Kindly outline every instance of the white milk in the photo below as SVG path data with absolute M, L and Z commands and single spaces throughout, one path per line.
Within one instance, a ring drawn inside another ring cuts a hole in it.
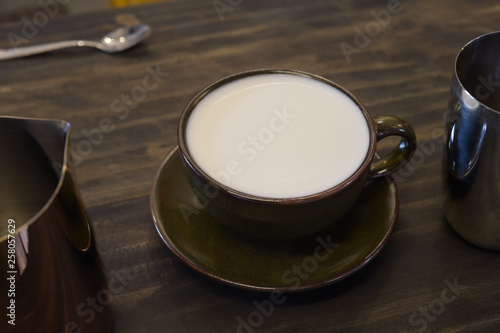
M 196 162 L 210 176 L 231 188 L 246 193 L 271 198 L 287 198 L 304 196 L 324 191 L 342 182 L 354 173 L 365 159 L 369 145 L 369 129 L 361 110 L 350 98 L 335 88 L 319 81 L 291 74 L 261 74 L 240 79 L 218 88 L 202 99 L 191 114 L 186 131 L 188 149 Z

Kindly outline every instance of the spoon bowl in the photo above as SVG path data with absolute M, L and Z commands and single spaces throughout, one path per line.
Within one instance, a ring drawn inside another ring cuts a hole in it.
M 103 37 L 100 41 L 100 47 L 97 47 L 105 52 L 110 53 L 120 52 L 125 50 L 135 45 L 147 37 L 148 37 L 151 31 L 150 27 L 146 24 L 139 24 L 131 26 L 124 27 L 120 27 L 110 32 Z

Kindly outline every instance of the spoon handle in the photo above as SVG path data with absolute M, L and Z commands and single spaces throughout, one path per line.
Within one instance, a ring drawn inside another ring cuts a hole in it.
M 0 60 L 4 60 L 22 57 L 38 54 L 55 50 L 72 47 L 87 46 L 94 46 L 95 42 L 76 40 L 72 40 L 68 41 L 61 41 L 31 46 L 18 47 L 7 49 L 0 49 Z

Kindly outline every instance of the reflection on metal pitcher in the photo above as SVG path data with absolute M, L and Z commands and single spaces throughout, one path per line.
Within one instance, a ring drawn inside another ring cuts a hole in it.
M 500 88 L 500 31 L 479 37 L 465 46 L 457 57 L 452 82 L 448 116 L 446 125 L 447 141 L 443 156 L 444 208 L 446 218 L 455 231 L 465 239 L 481 247 L 500 250 Z
M 106 287 L 106 278 L 86 210 L 80 196 L 71 166 L 68 162 L 69 157 L 68 140 L 70 126 L 68 122 L 8 117 L 0 117 L 0 155 L 2 159 L 0 166 L 0 306 L 8 311 L 7 317 L 0 321 L 0 332 L 11 332 L 15 325 L 16 332 L 110 332 L 112 324 L 111 310 L 108 304 L 90 321 L 78 314 L 77 308 L 79 304 Z M 59 165 L 63 167 L 58 169 L 52 166 Z

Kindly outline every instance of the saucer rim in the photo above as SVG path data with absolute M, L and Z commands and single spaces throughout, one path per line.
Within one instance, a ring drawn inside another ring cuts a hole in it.
M 180 153 L 179 147 L 176 144 L 162 161 L 155 175 L 150 194 L 150 208 L 155 227 L 159 235 L 165 244 L 177 258 L 189 267 L 202 275 L 220 283 L 245 290 L 263 292 L 271 292 L 275 291 L 288 293 L 312 290 L 330 285 L 340 281 L 354 274 L 370 263 L 380 252 L 386 244 L 395 227 L 399 214 L 399 191 L 393 175 L 385 176 L 394 188 L 394 208 L 391 221 L 380 242 L 366 256 L 355 265 L 346 270 L 315 282 L 307 283 L 295 286 L 286 286 L 280 287 L 255 285 L 231 280 L 217 275 L 202 268 L 187 256 L 176 246 L 163 227 L 155 198 L 155 195 L 160 175 L 168 162 L 176 153 Z

